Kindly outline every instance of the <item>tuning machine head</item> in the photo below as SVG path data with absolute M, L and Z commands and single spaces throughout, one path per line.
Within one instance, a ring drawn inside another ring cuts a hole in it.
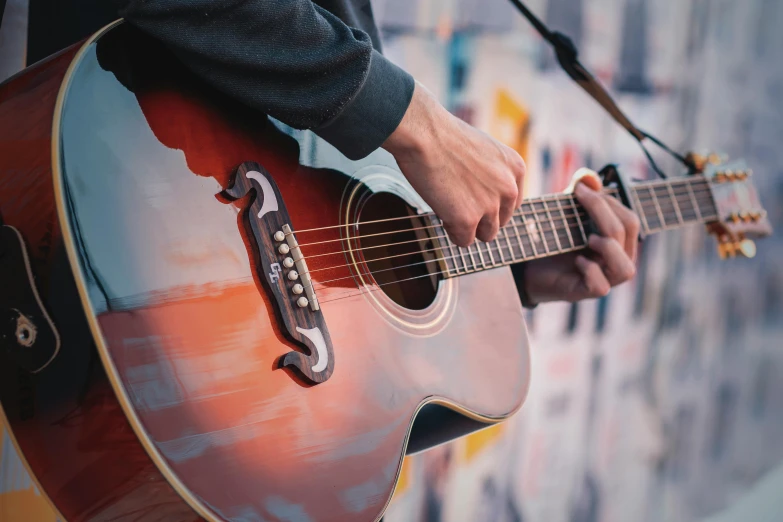
M 718 253 L 721 259 L 725 260 L 730 258 L 741 257 L 751 259 L 755 257 L 757 252 L 755 241 L 743 237 L 737 238 L 733 238 L 727 235 L 722 235 L 718 237 Z

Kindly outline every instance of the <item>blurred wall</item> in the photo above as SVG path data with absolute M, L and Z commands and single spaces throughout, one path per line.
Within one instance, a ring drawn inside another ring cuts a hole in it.
M 601 301 L 539 307 L 529 315 L 534 362 L 532 392 L 521 412 L 509 423 L 407 460 L 403 480 L 387 516 L 388 522 L 507 522 L 690 521 L 725 515 L 721 520 L 783 520 L 783 503 L 777 497 L 783 483 L 783 270 L 778 260 L 783 244 L 776 236 L 759 244 L 757 259 L 719 262 L 712 239 L 699 228 L 647 239 L 642 249 L 638 278 Z M 612 91 L 636 123 L 681 150 L 718 151 L 747 159 L 777 230 L 783 225 L 783 66 L 783 2 L 771 0 L 529 0 L 530 7 L 557 28 L 571 35 L 582 49 L 582 59 Z M 617 163 L 634 179 L 651 175 L 637 144 L 558 69 L 549 50 L 505 0 L 379 2 L 375 5 L 385 29 L 387 52 L 438 95 L 452 111 L 521 151 L 529 165 L 528 193 L 532 195 L 563 189 L 576 167 Z M 676 175 L 676 164 L 657 154 L 658 161 Z

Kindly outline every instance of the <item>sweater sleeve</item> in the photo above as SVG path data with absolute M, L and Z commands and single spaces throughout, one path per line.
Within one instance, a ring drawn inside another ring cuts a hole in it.
M 374 49 L 369 35 L 361 30 L 349 27 L 333 14 L 308 0 L 114 0 L 119 4 L 121 16 L 147 33 L 165 43 L 197 75 L 226 94 L 295 128 L 312 130 L 351 159 L 363 158 L 379 147 L 397 127 L 409 105 L 414 89 L 413 78 Z

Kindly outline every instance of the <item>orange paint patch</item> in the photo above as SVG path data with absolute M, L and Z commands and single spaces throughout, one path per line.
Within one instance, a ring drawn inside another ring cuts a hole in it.
M 58 518 L 47 502 L 36 490 L 32 481 L 16 455 L 16 450 L 8 443 L 9 447 L 5 447 L 6 441 L 6 426 L 0 421 L 0 462 L 0 521 L 19 521 L 54 522 Z M 13 489 L 20 486 L 22 489 Z

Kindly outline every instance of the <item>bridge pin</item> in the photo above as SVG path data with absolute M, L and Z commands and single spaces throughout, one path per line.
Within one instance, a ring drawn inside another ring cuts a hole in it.
M 307 298 L 303 296 L 304 297 L 300 297 L 297 301 L 297 305 L 302 308 L 307 307 L 309 302 Z
M 283 264 L 286 268 L 292 268 L 294 265 L 295 264 L 293 259 L 290 257 L 288 257 L 284 259 Z
M 294 294 L 298 295 L 303 293 L 304 289 L 302 285 L 301 284 L 297 284 L 293 286 L 292 290 Z
M 295 270 L 291 270 L 288 274 L 288 276 L 289 280 L 293 281 L 297 279 L 298 279 L 299 275 L 297 271 Z
M 282 244 L 278 249 L 279 253 L 283 255 L 285 255 L 289 253 L 290 251 L 290 247 L 286 244 Z
M 277 242 L 281 242 L 285 239 L 285 235 L 284 232 L 280 231 L 278 231 L 274 234 L 274 238 Z

